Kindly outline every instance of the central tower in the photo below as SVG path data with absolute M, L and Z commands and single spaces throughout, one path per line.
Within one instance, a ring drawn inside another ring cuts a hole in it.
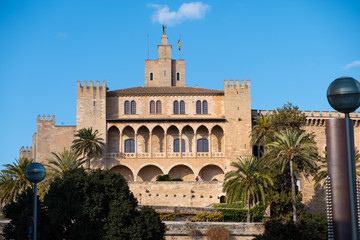
M 181 59 L 174 60 L 171 58 L 171 54 L 172 46 L 168 44 L 168 37 L 167 37 L 164 28 L 163 33 L 161 40 L 161 45 L 158 45 L 158 59 L 154 60 L 145 60 L 145 87 L 174 87 L 178 86 L 185 87 L 185 60 Z

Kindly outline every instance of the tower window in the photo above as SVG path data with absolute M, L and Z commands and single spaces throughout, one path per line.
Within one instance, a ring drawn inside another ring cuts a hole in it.
M 159 100 L 157 101 L 156 102 L 156 114 L 161 114 L 162 112 L 161 101 Z
M 131 101 L 131 114 L 136 114 L 136 102 L 135 101 Z
M 203 112 L 202 110 L 203 114 L 208 114 L 208 104 L 206 100 L 204 100 L 202 104 Z
M 196 103 L 196 114 L 201 114 L 201 102 L 199 99 Z
M 150 81 L 154 80 L 153 79 L 153 73 L 150 73 Z
M 180 79 L 180 73 L 177 73 L 177 81 L 181 80 Z
M 151 100 L 153 101 L 150 101 L 150 114 L 155 114 L 155 101 Z
M 135 151 L 135 143 L 134 139 L 127 139 L 126 141 L 125 139 L 124 145 L 125 153 L 134 153 Z
M 130 114 L 130 106 L 129 101 L 125 101 L 124 104 L 124 114 Z
M 185 103 L 182 99 L 182 101 L 180 101 L 180 114 L 185 114 Z
M 174 101 L 174 103 L 173 110 L 174 114 L 179 114 L 179 106 L 178 101 Z

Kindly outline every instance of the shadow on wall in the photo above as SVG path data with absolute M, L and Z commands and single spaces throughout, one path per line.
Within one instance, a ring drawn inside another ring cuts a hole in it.
M 326 215 L 326 194 L 325 187 L 318 185 L 314 190 L 315 193 L 309 202 L 306 203 L 306 209 L 312 214 L 319 214 Z

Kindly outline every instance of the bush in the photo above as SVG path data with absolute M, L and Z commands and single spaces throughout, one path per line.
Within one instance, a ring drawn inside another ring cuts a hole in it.
M 223 227 L 213 227 L 208 230 L 207 229 L 206 235 L 208 239 L 209 240 L 230 240 L 230 232 L 227 228 Z
M 180 178 L 173 178 L 169 175 L 167 174 L 163 174 L 165 175 L 159 175 L 156 177 L 156 181 L 184 181 Z
M 137 201 L 129 190 L 128 185 L 121 175 L 101 170 L 96 170 L 88 173 L 83 169 L 78 169 L 66 172 L 62 178 L 55 178 L 51 184 L 48 192 L 43 201 L 39 201 L 38 240 L 50 239 L 55 240 L 79 240 L 83 239 L 92 240 L 107 240 L 120 239 L 127 240 L 134 239 L 153 240 L 164 239 L 165 226 L 161 221 L 159 215 L 151 208 L 147 207 L 143 207 L 140 211 L 136 209 Z M 26 229 L 26 221 L 31 214 L 33 193 L 30 189 L 19 196 L 16 201 L 6 206 L 4 210 L 4 215 L 12 220 L 4 229 L 5 239 L 25 239 Z
M 246 222 L 247 218 L 247 210 L 243 209 L 232 209 L 222 208 L 218 208 L 218 210 L 224 217 L 224 221 L 227 222 Z M 260 205 L 256 205 L 250 210 L 251 218 L 251 222 L 260 222 L 263 220 L 265 211 L 265 206 Z
M 281 220 L 274 219 L 268 220 L 265 224 L 265 233 L 261 235 L 256 236 L 255 240 L 325 240 L 326 236 L 317 229 L 315 225 L 311 223 L 307 223 L 306 221 L 302 220 L 296 223 L 289 221 L 282 222 Z
M 208 213 L 204 212 L 196 215 L 196 217 L 191 219 L 192 221 L 203 222 L 219 222 L 223 221 L 224 216 L 220 213 Z

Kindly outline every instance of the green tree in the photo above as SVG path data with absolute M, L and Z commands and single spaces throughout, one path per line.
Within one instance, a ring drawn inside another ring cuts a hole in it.
M 117 239 L 130 240 L 134 239 L 157 240 L 164 239 L 165 225 L 161 222 L 158 214 L 152 208 L 145 208 L 137 211 L 137 202 L 124 179 L 121 175 L 102 170 L 95 170 L 87 173 L 83 168 L 78 168 L 73 170 L 65 171 L 62 177 L 57 177 L 51 182 L 49 190 L 45 196 L 44 201 L 39 201 L 39 218 L 38 239 L 69 240 L 100 240 Z M 14 239 L 15 236 L 23 236 L 23 227 L 26 223 L 25 213 L 32 207 L 31 194 L 24 193 L 18 197 L 29 200 L 17 201 L 5 206 L 4 215 L 12 220 L 4 230 L 6 239 Z M 15 239 L 26 239 L 21 237 Z
M 30 182 L 26 179 L 25 174 L 25 170 L 28 165 L 34 161 L 33 159 L 29 159 L 25 157 L 22 157 L 17 160 L 11 164 L 2 165 L 6 168 L 3 170 L 1 170 L 0 177 L 0 199 L 1 203 L 8 203 L 12 201 L 16 198 L 18 194 L 26 190 L 30 186 L 31 186 Z
M 105 145 L 102 138 L 101 138 L 99 133 L 98 130 L 93 131 L 92 127 L 88 128 L 83 128 L 77 131 L 75 135 L 75 138 L 72 143 L 72 147 L 71 147 L 76 153 L 83 154 L 87 161 L 86 166 L 87 169 L 90 169 L 90 159 L 95 157 L 97 158 L 101 156 Z
M 296 204 L 296 196 L 295 173 L 315 174 L 317 169 L 316 162 L 318 160 L 317 149 L 316 145 L 312 140 L 307 137 L 308 136 L 305 132 L 301 132 L 296 129 L 286 129 L 274 134 L 274 141 L 266 145 L 267 149 L 269 150 L 266 154 L 266 158 L 273 164 L 279 167 L 282 172 L 288 168 L 290 172 L 291 184 L 292 206 L 293 212 L 293 220 L 296 221 L 297 219 Z
M 80 158 L 80 153 L 77 153 L 73 150 L 67 150 L 65 147 L 63 151 L 64 152 L 60 152 L 56 153 L 52 152 L 52 157 L 47 159 L 48 162 L 47 167 L 48 165 L 48 170 L 52 172 L 54 175 L 58 176 L 63 174 L 64 172 L 75 169 L 81 166 L 86 161 L 84 158 Z
M 260 158 L 261 156 L 260 151 L 261 153 L 260 149 L 263 145 L 265 140 L 265 138 L 269 130 L 270 124 L 270 118 L 271 118 L 270 114 L 266 114 L 266 115 L 261 114 L 257 116 L 256 116 L 254 120 L 254 125 L 252 130 L 250 133 L 251 140 L 250 142 L 251 146 L 257 145 L 258 146 L 257 157 Z
M 225 174 L 225 182 L 223 187 L 223 191 L 226 192 L 227 200 L 230 203 L 238 201 L 241 201 L 248 204 L 247 222 L 250 222 L 250 206 L 251 200 L 253 203 L 260 202 L 265 202 L 265 193 L 268 187 L 274 183 L 268 174 L 267 174 L 263 164 L 260 160 L 252 156 L 253 157 L 242 158 L 238 158 L 238 162 L 232 162 L 231 165 L 235 169 Z

